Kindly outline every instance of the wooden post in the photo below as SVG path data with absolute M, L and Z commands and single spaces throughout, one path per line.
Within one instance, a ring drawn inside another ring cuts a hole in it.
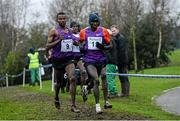
M 24 68 L 23 71 L 23 88 L 25 85 L 25 80 L 26 68 Z
M 9 85 L 8 80 L 8 74 L 6 72 L 6 87 L 10 86 Z
M 39 66 L 39 77 L 40 85 L 40 89 L 42 89 L 42 85 L 41 72 L 41 68 Z
M 52 66 L 52 93 L 54 90 L 54 68 Z

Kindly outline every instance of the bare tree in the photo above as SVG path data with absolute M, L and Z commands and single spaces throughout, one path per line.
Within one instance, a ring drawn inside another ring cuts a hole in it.
M 11 44 L 11 49 L 13 52 L 16 44 L 16 43 L 20 41 L 20 37 L 25 34 L 20 32 L 22 32 L 21 29 L 23 29 L 25 27 L 26 21 L 26 12 L 28 5 L 28 1 L 26 0 L 1 0 L 0 5 L 1 12 L 0 14 L 1 18 L 0 19 L 0 23 L 5 30 L 5 32 L 9 33 L 10 34 L 11 32 L 11 35 L 9 35 Z
M 108 27 L 113 24 L 119 25 L 118 26 L 122 29 L 124 29 L 123 32 L 126 33 L 126 34 L 128 38 L 132 43 L 133 47 L 134 63 L 134 67 L 137 72 L 137 63 L 136 46 L 136 29 L 138 18 L 141 13 L 141 3 L 143 3 L 139 0 L 103 0 L 103 1 L 101 4 L 101 16 L 103 16 L 103 21 L 102 23 Z
M 151 0 L 149 4 L 151 5 L 152 13 L 154 17 L 154 26 L 157 28 L 154 28 L 154 33 L 159 33 L 158 34 L 156 38 L 155 36 L 156 40 L 155 38 L 154 42 L 155 40 L 158 46 L 157 45 L 156 59 L 157 57 L 156 65 L 160 64 L 159 63 L 159 59 L 161 55 L 162 45 L 162 43 L 165 43 L 164 38 L 167 33 L 167 31 L 170 29 L 166 30 L 165 28 L 166 24 L 167 24 L 171 21 L 174 21 L 170 14 L 171 14 L 170 6 L 170 2 L 172 2 L 172 0 L 171 1 L 169 0 Z M 157 34 L 153 34 L 155 35 Z
M 90 3 L 85 0 L 52 0 L 49 4 L 49 13 L 50 23 L 54 25 L 55 25 L 56 14 L 59 12 L 64 12 L 68 14 L 69 18 L 69 22 L 74 21 L 76 21 L 80 23 L 84 23 L 86 21 L 83 21 L 88 19 L 85 19 L 87 14 L 86 15 L 87 9 L 87 4 L 88 4 Z
M 134 68 L 137 73 L 138 68 L 137 61 L 136 43 L 136 32 L 139 31 L 135 28 L 137 28 L 137 23 L 140 17 L 142 11 L 142 7 L 141 3 L 143 3 L 139 0 L 126 0 L 125 2 L 124 0 L 123 9 L 123 13 L 122 18 L 123 16 L 122 20 L 124 24 L 125 24 L 128 31 L 127 32 L 129 31 L 129 39 L 131 43 L 132 41 L 133 52 L 134 64 Z
M 165 15 L 167 15 L 167 13 L 169 10 L 168 5 L 170 1 L 168 0 L 153 0 L 151 4 L 153 12 L 155 13 L 155 18 L 156 24 L 158 28 L 159 37 L 158 42 L 159 40 L 158 44 L 157 55 L 156 54 L 157 59 L 159 58 L 162 44 L 162 38 L 163 24 L 166 18 L 165 19 Z
M 14 51 L 18 43 L 20 43 L 21 40 L 22 42 L 21 37 L 22 37 L 27 33 L 23 33 L 26 32 L 21 30 L 24 30 L 26 22 L 26 18 L 28 2 L 27 0 L 10 0 L 12 1 L 11 8 L 11 20 L 10 22 L 13 27 L 14 25 L 14 30 L 12 32 L 12 51 Z
M 4 59 L 9 51 L 14 51 L 16 46 L 21 40 L 21 39 L 25 34 L 24 27 L 25 29 L 26 19 L 26 11 L 28 7 L 28 0 L 0 0 L 0 34 L 0 40 L 2 44 L 0 46 L 0 56 L 2 56 L 1 60 L 0 61 L 1 62 L 3 63 L 4 62 L 3 58 Z
M 122 20 L 121 22 L 123 11 L 122 13 L 123 9 L 122 11 L 122 5 L 123 1 L 121 0 L 102 0 L 101 3 L 100 7 L 100 11 L 102 19 L 102 22 L 103 26 L 109 27 L 113 24 L 115 24 L 122 27 Z

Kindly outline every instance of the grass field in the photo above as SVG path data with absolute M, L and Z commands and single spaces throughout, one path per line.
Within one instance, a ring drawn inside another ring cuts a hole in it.
M 169 56 L 171 60 L 170 66 L 171 65 L 177 66 L 175 65 L 180 65 L 180 49 L 175 50 L 170 56 L 169 54 Z
M 113 105 L 112 110 L 107 110 L 101 115 L 97 115 L 93 112 L 95 112 L 94 99 L 92 93 L 89 97 L 86 103 L 83 102 L 81 96 L 77 94 L 77 99 L 78 105 L 82 111 L 82 113 L 78 114 L 71 113 L 69 103 L 70 98 L 69 94 L 65 93 L 60 95 L 62 102 L 62 107 L 59 111 L 54 108 L 53 101 L 54 92 L 51 91 L 51 81 L 43 81 L 43 89 L 40 90 L 39 87 L 31 87 L 27 86 L 23 87 L 21 86 L 9 88 L 4 88 L 0 89 L 0 120 L 12 119 L 21 120 L 42 120 L 40 119 L 49 120 L 47 119 L 55 120 L 59 120 L 64 119 L 68 120 L 77 119 L 88 119 L 86 120 L 95 119 L 101 119 L 106 120 L 111 119 L 122 120 L 131 119 L 129 120 L 138 119 L 143 119 L 166 120 L 180 120 L 180 116 L 176 116 L 176 115 L 164 112 L 160 107 L 156 106 L 154 100 L 152 100 L 152 97 L 162 94 L 163 90 L 169 89 L 175 87 L 180 86 L 180 79 L 154 79 L 148 78 L 130 77 L 131 87 L 131 93 L 130 97 L 126 98 L 114 98 L 109 100 Z M 172 74 L 176 75 L 180 75 L 180 58 L 179 60 L 180 54 L 180 50 L 178 50 L 171 56 L 172 62 L 171 66 L 158 68 L 152 69 L 148 69 L 138 73 L 151 74 L 165 74 L 169 75 Z M 120 88 L 118 77 L 116 82 L 119 90 Z M 101 94 L 101 105 L 103 106 L 103 100 Z M 172 65 L 177 65 L 173 67 Z

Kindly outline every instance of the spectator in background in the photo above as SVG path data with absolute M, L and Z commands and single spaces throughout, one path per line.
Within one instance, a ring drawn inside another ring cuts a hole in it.
M 126 38 L 120 33 L 119 29 L 116 25 L 112 25 L 111 28 L 112 35 L 111 42 L 113 46 L 112 49 L 107 52 L 108 62 L 109 64 L 113 64 L 111 65 L 113 66 L 107 67 L 107 71 L 109 72 L 109 70 L 114 73 L 116 72 L 115 65 L 117 65 L 118 69 L 118 73 L 127 74 L 128 72 L 128 42 Z M 119 78 L 121 82 L 121 93 L 118 94 L 119 97 L 125 97 L 129 96 L 130 84 L 128 77 L 123 76 L 119 76 Z M 114 79 L 116 78 L 110 76 L 111 79 L 107 80 L 111 82 L 110 87 L 111 87 L 110 91 L 110 94 L 116 95 L 115 83 Z M 111 93 L 112 90 L 113 93 Z
M 29 52 L 26 58 L 26 67 L 25 65 L 26 69 L 29 69 L 31 74 L 31 80 L 30 85 L 35 86 L 35 82 L 37 82 L 39 86 L 40 82 L 39 77 L 40 76 L 42 75 L 39 75 L 40 59 L 40 57 L 38 52 L 35 52 L 35 50 L 32 46 L 29 50 Z
M 116 43 L 115 42 L 113 38 L 112 40 L 112 33 L 110 29 L 108 29 L 109 34 L 111 35 L 111 39 L 110 44 L 111 42 L 111 48 L 105 51 L 105 52 L 107 56 L 107 62 L 106 69 L 106 73 L 116 73 L 117 71 L 116 64 L 117 66 L 117 53 L 118 55 L 117 51 L 118 51 L 116 47 Z M 111 98 L 116 97 L 118 93 L 117 90 L 116 84 L 115 81 L 115 76 L 113 75 L 108 75 L 110 74 L 106 75 L 108 84 L 108 89 L 109 93 L 108 97 Z

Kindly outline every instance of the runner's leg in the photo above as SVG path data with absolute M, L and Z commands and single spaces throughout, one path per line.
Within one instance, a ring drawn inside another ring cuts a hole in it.
M 96 104 L 99 103 L 99 82 L 98 75 L 96 67 L 92 65 L 88 65 L 87 67 L 87 71 L 89 75 L 89 77 L 90 75 L 93 80 L 94 84 L 94 86 L 93 87 L 95 100 Z
M 70 63 L 72 64 L 68 64 L 65 69 L 67 73 L 68 78 L 70 82 L 70 89 L 71 101 L 72 105 L 71 110 L 72 111 L 76 113 L 79 113 L 81 111 L 77 109 L 76 106 L 75 102 L 76 94 L 76 79 L 74 75 L 75 67 L 74 63 Z
M 63 76 L 64 72 L 63 70 L 59 70 L 55 69 L 55 78 L 56 82 L 55 87 L 55 104 L 56 108 L 60 109 L 59 95 L 60 88 L 61 86 L 61 81 L 63 80 Z
M 104 107 L 105 109 L 110 108 L 112 108 L 112 105 L 109 104 L 107 96 L 108 96 L 108 86 L 106 78 L 106 67 L 103 67 L 101 71 L 101 72 L 102 86 L 104 98 Z

